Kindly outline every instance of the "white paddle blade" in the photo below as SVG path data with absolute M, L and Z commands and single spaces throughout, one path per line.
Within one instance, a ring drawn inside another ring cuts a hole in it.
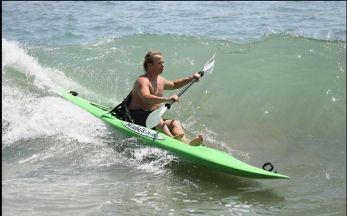
M 211 74 L 214 68 L 214 64 L 215 60 L 214 60 L 216 53 L 214 53 L 214 54 L 205 64 L 203 71 L 206 73 Z
M 150 114 L 147 118 L 146 121 L 146 127 L 148 128 L 152 128 L 158 125 L 160 122 L 162 116 L 165 112 L 167 109 L 168 108 L 164 105 L 161 106 L 161 107 L 151 113 Z

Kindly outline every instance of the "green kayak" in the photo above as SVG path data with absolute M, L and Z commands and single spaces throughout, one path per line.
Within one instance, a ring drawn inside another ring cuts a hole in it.
M 243 162 L 237 159 L 225 152 L 220 151 L 216 149 L 204 146 L 191 146 L 154 130 L 131 123 L 124 121 L 118 119 L 109 113 L 112 108 L 100 105 L 74 95 L 70 92 L 66 90 L 60 92 L 61 96 L 97 117 L 107 122 L 128 135 L 136 137 L 142 140 L 152 146 L 167 150 L 178 156 L 188 160 L 202 165 L 238 176 L 259 179 L 287 179 L 290 177 L 258 168 Z

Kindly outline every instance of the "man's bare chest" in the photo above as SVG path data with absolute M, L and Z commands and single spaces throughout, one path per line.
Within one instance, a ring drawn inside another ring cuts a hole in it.
M 151 94 L 153 94 L 157 96 L 161 96 L 163 95 L 164 87 L 164 82 L 160 82 L 154 81 L 155 82 L 150 82 L 149 85 L 149 89 Z

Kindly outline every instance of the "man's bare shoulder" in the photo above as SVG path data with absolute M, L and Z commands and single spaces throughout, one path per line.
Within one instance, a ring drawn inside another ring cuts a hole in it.
M 138 83 L 148 83 L 149 81 L 148 77 L 144 76 L 146 75 L 142 75 L 138 77 L 136 81 Z
M 166 80 L 166 78 L 162 76 L 159 76 L 159 77 L 158 81 L 165 84 L 168 80 Z

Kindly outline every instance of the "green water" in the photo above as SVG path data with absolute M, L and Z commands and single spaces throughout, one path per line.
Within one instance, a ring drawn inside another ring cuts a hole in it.
M 266 214 L 305 215 L 334 214 L 341 215 L 345 212 L 346 136 L 346 42 L 316 40 L 282 34 L 265 37 L 255 42 L 238 44 L 229 41 L 189 36 L 141 34 L 123 37 L 98 40 L 80 45 L 46 46 L 29 46 L 24 49 L 8 41 L 3 41 L 5 49 L 3 56 L 5 62 L 3 92 L 3 121 L 6 161 L 12 160 L 10 155 L 16 154 L 16 148 L 38 144 L 43 150 L 34 151 L 32 157 L 28 151 L 20 161 L 32 161 L 45 168 L 47 161 L 68 173 L 80 170 L 79 180 L 98 187 L 106 186 L 108 190 L 100 188 L 83 196 L 93 196 L 93 203 L 108 200 L 102 207 L 102 212 L 116 212 L 123 214 L 130 209 L 146 214 L 157 208 L 158 213 L 192 214 L 196 212 L 207 215 L 217 215 L 231 212 L 249 215 Z M 282 181 L 250 180 L 229 176 L 182 162 L 166 153 L 152 149 L 133 147 L 132 141 L 110 127 L 63 102 L 55 92 L 60 87 L 77 91 L 82 97 L 109 106 L 117 105 L 130 91 L 136 77 L 143 73 L 142 62 L 144 54 L 150 50 L 159 50 L 164 54 L 165 68 L 163 75 L 169 80 L 189 76 L 202 69 L 206 60 L 216 51 L 216 56 L 214 72 L 192 86 L 172 108 L 166 113 L 166 117 L 180 119 L 188 135 L 203 134 L 207 145 L 228 152 L 243 161 L 259 167 L 270 161 L 278 172 L 290 176 L 290 180 Z M 62 180 L 52 182 L 52 193 L 66 189 Z M 73 193 L 69 195 L 72 200 L 81 195 L 77 186 L 73 188 Z M 96 178 L 88 180 L 89 175 L 101 175 L 103 180 Z M 62 160 L 68 165 L 69 171 L 59 165 Z M 66 174 L 70 182 L 76 179 Z M 66 156 L 54 152 L 67 152 Z M 17 58 L 9 58 L 13 52 Z M 6 200 L 7 207 L 13 205 Z M 129 184 L 126 175 L 132 179 Z M 104 180 L 102 186 L 96 183 Z M 69 207 L 81 206 L 77 203 Z M 13 111 L 20 115 L 12 116 Z
M 277 1 L 271 2 L 217 1 L 121 1 L 3 1 L 2 6 L 2 214 L 7 216 L 18 215 L 40 216 L 61 215 L 198 215 L 289 215 L 346 215 L 346 1 Z M 260 167 L 270 161 L 276 170 L 292 178 L 288 180 L 258 180 L 235 177 L 184 161 L 168 152 L 149 147 L 122 133 L 61 98 L 55 93 L 61 88 L 75 90 L 84 98 L 109 106 L 115 106 L 128 94 L 136 77 L 143 73 L 142 60 L 148 50 L 159 50 L 164 54 L 165 62 L 164 76 L 169 79 L 186 77 L 201 69 L 207 59 L 216 51 L 215 71 L 192 86 L 172 108 L 166 112 L 166 117 L 180 119 L 188 135 L 203 134 L 207 145 L 222 150 L 247 163 Z

